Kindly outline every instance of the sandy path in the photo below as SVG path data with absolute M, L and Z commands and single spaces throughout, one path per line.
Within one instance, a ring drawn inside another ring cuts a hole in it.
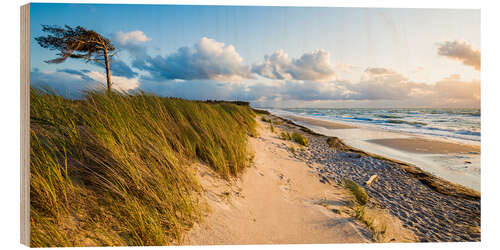
M 259 138 L 250 138 L 249 142 L 255 153 L 255 166 L 248 169 L 237 182 L 230 185 L 214 177 L 210 170 L 206 168 L 200 168 L 200 181 L 205 191 L 209 206 L 211 211 L 201 224 L 195 225 L 193 229 L 187 233 L 185 244 L 199 245 L 222 244 L 261 244 L 284 243 L 327 243 L 370 242 L 369 235 L 366 230 L 351 218 L 332 212 L 331 207 L 342 209 L 350 198 L 350 194 L 343 188 L 321 183 L 310 167 L 303 162 L 293 158 L 285 143 L 291 143 L 281 140 L 260 122 Z M 329 210 L 324 206 L 316 204 L 321 200 L 330 204 Z

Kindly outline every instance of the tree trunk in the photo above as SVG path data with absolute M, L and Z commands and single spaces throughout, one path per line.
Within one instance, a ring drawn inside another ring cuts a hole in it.
M 107 49 L 104 50 L 105 62 L 106 75 L 107 83 L 107 88 L 108 94 L 111 94 L 111 85 L 112 85 L 111 81 L 110 66 L 109 62 L 108 53 Z

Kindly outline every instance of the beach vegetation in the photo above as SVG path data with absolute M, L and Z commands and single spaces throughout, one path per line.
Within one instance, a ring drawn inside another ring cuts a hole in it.
M 308 141 L 306 137 L 299 133 L 294 132 L 291 136 L 291 138 L 292 140 L 300 145 L 304 146 L 308 146 Z
M 344 179 L 343 184 L 344 182 L 344 186 L 348 188 L 351 191 L 355 198 L 357 202 L 361 205 L 365 205 L 368 203 L 369 199 L 369 197 L 364 188 L 359 185 L 355 182 L 351 180 L 347 179 Z
M 181 241 L 183 232 L 200 219 L 204 202 L 200 198 L 200 188 L 194 174 L 194 162 L 204 163 L 225 179 L 240 175 L 249 162 L 247 146 L 247 135 L 256 134 L 255 114 L 249 107 L 226 103 L 207 103 L 199 101 L 189 101 L 177 98 L 164 98 L 143 93 L 127 94 L 115 92 L 108 94 L 100 92 L 88 92 L 82 100 L 70 100 L 46 91 L 32 88 L 30 95 L 30 185 L 31 247 L 118 245 L 168 245 Z
M 372 232 L 374 240 L 377 242 L 382 242 L 387 241 L 386 237 L 386 233 L 388 230 L 387 217 L 384 213 L 379 210 L 374 209 L 370 209 L 363 205 L 356 205 L 354 208 L 355 218 L 367 226 L 368 229 Z
M 268 118 L 267 118 L 264 116 L 262 116 L 261 119 L 261 121 L 268 123 L 272 123 L 272 120 Z
M 279 138 L 283 140 L 289 140 L 294 142 L 300 145 L 301 146 L 308 146 L 309 144 L 307 138 L 301 134 L 296 132 L 292 133 L 286 132 L 287 131 L 282 131 L 280 134 Z
M 275 125 L 282 125 L 283 124 L 282 121 L 278 120 L 275 120 L 271 122 Z
M 283 131 L 283 132 L 280 133 L 280 139 L 285 140 L 292 140 L 292 137 L 290 133 L 288 132 Z

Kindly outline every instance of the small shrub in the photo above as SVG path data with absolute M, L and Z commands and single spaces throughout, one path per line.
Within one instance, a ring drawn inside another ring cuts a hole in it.
M 294 146 L 292 146 L 294 145 L 290 146 L 290 150 L 294 155 L 296 151 L 296 150 Z
M 347 145 L 340 139 L 336 137 L 329 137 L 327 140 L 328 145 L 332 148 L 334 148 L 341 151 L 349 151 L 350 147 Z
M 261 119 L 263 122 L 272 123 L 272 120 L 267 118 L 263 116 L 262 115 Z
M 354 208 L 355 216 L 355 218 L 360 219 L 358 220 L 364 221 L 365 217 L 365 207 L 363 206 L 359 206 L 359 205 Z
M 305 138 L 302 134 L 298 133 L 293 133 L 292 136 L 293 141 L 303 146 L 308 146 L 308 142 L 307 138 Z
M 363 188 L 353 181 L 348 179 L 344 179 L 344 185 L 348 188 L 349 188 L 355 197 L 357 202 L 362 205 L 364 205 L 368 202 L 369 198 L 364 188 Z
M 282 121 L 277 120 L 273 121 L 273 124 L 277 125 L 281 125 L 284 123 L 280 122 Z
M 274 127 L 271 123 L 270 128 L 271 132 L 274 133 L 275 131 Z
M 287 140 L 292 140 L 292 135 L 291 137 L 290 133 L 286 132 L 281 132 L 280 137 L 280 139 Z

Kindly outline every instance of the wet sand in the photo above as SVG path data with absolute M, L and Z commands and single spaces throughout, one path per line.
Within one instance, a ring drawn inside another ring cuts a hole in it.
M 480 153 L 480 146 L 462 144 L 421 138 L 387 138 L 385 139 L 378 139 L 366 140 L 369 142 L 384 146 L 409 152 L 414 153 L 437 154 L 464 153 Z
M 315 119 L 304 117 L 292 115 L 289 115 L 285 117 L 296 121 L 303 122 L 310 124 L 314 126 L 317 126 L 329 129 L 347 129 L 356 128 L 356 126 L 346 124 L 342 123 Z

